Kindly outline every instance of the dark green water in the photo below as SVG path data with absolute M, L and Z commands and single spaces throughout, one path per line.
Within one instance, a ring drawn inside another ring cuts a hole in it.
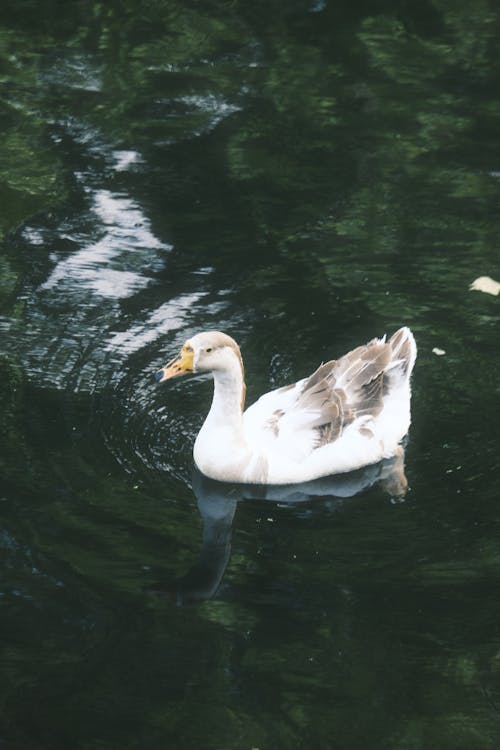
M 0 750 L 209 750 L 494 749 L 500 744 L 499 299 L 467 288 L 478 275 L 500 279 L 500 8 L 493 0 L 406 2 L 239 2 L 4 0 L 0 9 L 0 277 L 2 486 L 0 492 Z M 419 347 L 406 467 L 410 488 L 404 502 L 395 502 L 375 474 L 360 474 L 314 498 L 250 499 L 192 477 L 191 446 L 210 400 L 210 382 L 197 379 L 157 389 L 151 376 L 190 334 L 205 328 L 222 328 L 241 342 L 250 397 L 308 374 L 318 363 L 403 324 L 412 326 Z

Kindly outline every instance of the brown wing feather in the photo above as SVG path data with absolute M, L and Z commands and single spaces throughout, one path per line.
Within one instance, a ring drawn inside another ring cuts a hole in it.
M 397 331 L 390 339 L 388 343 L 391 347 L 393 351 L 393 360 L 399 360 L 401 369 L 405 375 L 410 367 L 411 367 L 414 360 L 414 351 L 412 348 L 407 329 L 402 328 Z
M 317 431 L 317 447 L 333 442 L 340 437 L 344 428 L 358 416 L 366 415 L 375 416 L 380 413 L 382 405 L 384 373 L 392 359 L 393 351 L 390 345 L 374 339 L 366 346 L 361 346 L 339 359 L 321 365 L 305 382 L 296 404 L 296 408 L 303 408 L 316 412 L 318 416 L 311 422 L 311 427 Z
M 339 359 L 322 364 L 304 383 L 292 409 L 308 411 L 316 415 L 312 417 L 309 426 L 316 431 L 317 438 L 315 448 L 336 441 L 341 435 L 343 430 L 358 416 L 377 416 L 383 408 L 383 398 L 390 383 L 391 371 L 396 367 L 408 368 L 412 359 L 412 351 L 404 330 L 395 333 L 389 341 L 374 339 L 367 344 L 356 348 Z M 269 421 L 269 425 L 278 435 L 280 419 L 286 415 L 282 410 L 277 410 Z
M 320 366 L 306 381 L 297 400 L 295 408 L 314 412 L 318 415 L 311 420 L 310 426 L 316 431 L 316 447 L 332 442 L 340 436 L 344 426 L 346 414 L 346 402 L 344 390 L 335 387 L 335 378 L 334 373 L 337 361 L 330 361 Z
M 347 360 L 352 360 L 346 364 L 348 371 L 343 373 L 343 379 L 348 375 L 348 380 L 344 386 L 347 393 L 349 406 L 353 413 L 353 417 L 363 415 L 377 416 L 383 408 L 383 384 L 386 370 L 392 359 L 392 350 L 388 344 L 380 342 L 372 342 L 366 346 L 346 355 Z M 357 354 L 355 358 L 351 358 L 351 354 Z

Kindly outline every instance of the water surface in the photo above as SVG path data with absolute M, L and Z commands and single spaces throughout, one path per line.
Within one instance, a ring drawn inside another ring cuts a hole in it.
M 498 240 L 500 234 L 499 57 L 500 12 L 493 3 L 360 4 L 321 2 L 43 2 L 6 0 L 0 10 L 0 231 L 1 425 L 0 580 L 0 745 L 11 750 L 134 748 L 216 749 L 497 748 L 500 735 L 499 475 L 498 298 L 467 289 L 478 275 L 500 278 Z M 268 498 L 202 482 L 192 469 L 191 448 L 210 399 L 211 383 L 198 378 L 157 388 L 151 375 L 190 335 L 204 328 L 224 329 L 242 344 L 250 402 L 263 392 L 307 375 L 317 364 L 404 324 L 412 327 L 420 350 L 414 377 L 413 421 L 404 459 L 410 488 L 402 503 L 377 468 L 308 493 Z

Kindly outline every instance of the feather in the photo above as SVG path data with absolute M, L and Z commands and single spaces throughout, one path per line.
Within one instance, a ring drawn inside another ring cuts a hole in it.
M 184 345 L 191 347 L 195 370 L 212 371 L 214 379 L 214 397 L 210 411 L 196 440 L 194 450 L 195 461 L 203 474 L 222 481 L 279 484 L 301 482 L 335 473 L 348 471 L 396 454 L 400 442 L 406 434 L 410 423 L 410 377 L 416 357 L 416 346 L 409 328 L 401 328 L 390 338 L 374 339 L 339 358 L 322 364 L 307 378 L 265 394 L 242 414 L 241 407 L 245 391 L 243 363 L 238 345 L 229 337 L 219 332 L 198 333 Z M 163 369 L 165 377 L 176 377 L 171 368 Z

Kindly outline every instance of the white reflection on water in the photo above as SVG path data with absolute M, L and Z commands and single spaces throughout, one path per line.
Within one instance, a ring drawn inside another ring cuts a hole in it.
M 36 229 L 29 227 L 25 227 L 22 233 L 23 237 L 30 245 L 35 246 L 43 246 L 44 242 L 44 238 L 42 232 Z
M 140 163 L 142 160 L 138 152 L 133 150 L 113 150 L 113 157 L 115 161 L 114 166 L 114 170 L 118 172 L 122 172 L 127 170 L 131 165 Z
M 109 382 L 110 376 L 128 355 L 163 332 L 181 325 L 177 305 L 173 302 L 164 310 L 144 313 L 139 323 L 135 319 L 130 330 L 117 333 L 117 329 L 126 327 L 128 317 L 121 305 L 123 299 L 129 299 L 156 281 L 158 272 L 164 271 L 167 253 L 173 247 L 159 240 L 153 233 L 150 223 L 138 203 L 127 194 L 103 189 L 93 190 L 83 172 L 80 180 L 90 201 L 90 217 L 86 210 L 78 221 L 62 221 L 55 238 L 61 247 L 76 247 L 74 252 L 55 250 L 48 256 L 54 264 L 44 282 L 25 290 L 26 309 L 24 326 L 13 344 L 21 354 L 28 378 L 47 387 L 93 392 Z M 22 235 L 27 244 L 50 246 L 51 234 L 43 228 L 26 226 Z M 115 169 L 125 169 L 140 158 L 131 152 L 113 152 Z M 197 300 L 193 294 L 180 308 L 186 308 Z M 171 321 L 175 309 L 177 318 Z
M 95 194 L 93 208 L 97 217 L 105 226 L 105 235 L 96 242 L 59 261 L 47 280 L 40 288 L 44 290 L 60 290 L 65 293 L 84 290 L 105 298 L 126 298 L 147 286 L 152 281 L 149 276 L 144 275 L 144 271 L 157 271 L 163 266 L 163 262 L 157 255 L 157 250 L 170 250 L 171 246 L 159 241 L 151 231 L 149 223 L 136 203 L 128 197 L 114 194 L 107 190 L 100 190 Z M 132 269 L 138 267 L 137 271 Z
M 96 63 L 92 56 L 77 52 L 71 52 L 65 49 L 64 53 L 54 60 L 46 61 L 42 60 L 40 76 L 44 84 L 49 84 L 57 87 L 90 92 L 102 92 L 102 67 Z
M 114 333 L 108 344 L 108 349 L 120 349 L 128 353 L 136 351 L 165 334 L 179 329 L 186 324 L 186 315 L 207 292 L 200 292 L 181 295 L 174 300 L 161 305 L 158 309 L 151 313 L 143 323 L 134 326 L 126 331 Z
M 221 96 L 214 94 L 198 95 L 185 95 L 177 98 L 177 101 L 196 111 L 204 114 L 208 117 L 208 121 L 202 126 L 193 130 L 194 134 L 199 135 L 210 131 L 216 127 L 222 120 L 234 113 L 241 110 L 240 106 L 228 102 Z

